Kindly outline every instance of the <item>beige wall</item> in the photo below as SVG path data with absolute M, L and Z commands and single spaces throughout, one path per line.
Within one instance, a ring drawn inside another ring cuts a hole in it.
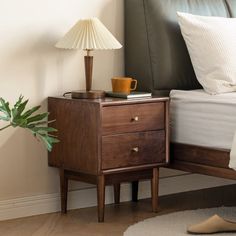
M 48 96 L 59 95 L 66 91 L 84 88 L 84 71 L 83 58 L 84 52 L 80 51 L 74 51 L 60 50 L 53 47 L 56 42 L 78 19 L 94 16 L 98 17 L 117 38 L 123 44 L 123 0 L 39 0 L 5 0 L 1 1 L 0 16 L 0 95 L 13 103 L 21 93 L 27 98 L 30 98 L 30 105 L 43 104 L 43 110 L 46 110 L 46 100 Z M 0 133 L 0 200 L 58 192 L 59 184 L 58 174 L 56 169 L 47 167 L 47 154 L 45 148 L 39 143 L 29 134 L 25 131 L 20 129 L 9 129 Z M 123 75 L 123 49 L 114 51 L 104 51 L 94 52 L 94 88 L 106 89 L 110 88 L 110 78 L 115 75 Z M 86 186 L 83 184 L 72 184 L 71 188 L 80 188 Z M 5 125 L 0 122 L 0 126 Z

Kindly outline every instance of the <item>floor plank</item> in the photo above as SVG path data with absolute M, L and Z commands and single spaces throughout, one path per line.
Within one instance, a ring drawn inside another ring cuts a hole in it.
M 74 210 L 70 211 L 65 215 L 58 213 L 47 214 L 5 221 L 0 222 L 0 235 L 9 236 L 28 236 L 57 235 L 62 236 L 66 235 L 77 236 L 121 236 L 128 226 L 142 220 L 155 216 L 183 210 L 221 206 L 236 206 L 236 185 L 226 186 L 195 191 L 164 196 L 160 198 L 160 208 L 158 213 L 152 213 L 151 208 L 151 199 L 142 200 L 136 203 L 130 202 L 122 203 L 119 205 L 107 205 L 105 208 L 105 223 L 97 223 L 97 211 L 96 207 Z

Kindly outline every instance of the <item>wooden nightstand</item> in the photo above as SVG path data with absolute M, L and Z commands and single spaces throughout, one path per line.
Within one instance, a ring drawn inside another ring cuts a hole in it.
M 68 179 L 83 181 L 97 185 L 98 211 L 98 222 L 104 221 L 105 185 L 114 184 L 114 189 L 115 203 L 119 203 L 120 195 L 120 182 L 134 182 L 143 179 L 151 179 L 152 195 L 152 203 L 153 211 L 157 212 L 158 202 L 159 167 L 167 164 L 169 160 L 169 118 L 168 114 L 169 98 L 151 98 L 131 100 L 111 98 L 93 100 L 49 97 L 48 102 L 48 108 L 51 120 L 56 119 L 56 122 L 52 125 L 59 130 L 58 134 L 61 142 L 55 145 L 54 149 L 49 155 L 49 165 L 60 168 L 61 200 L 61 211 L 66 214 L 68 183 Z M 133 195 L 133 200 L 137 197 L 134 188 Z

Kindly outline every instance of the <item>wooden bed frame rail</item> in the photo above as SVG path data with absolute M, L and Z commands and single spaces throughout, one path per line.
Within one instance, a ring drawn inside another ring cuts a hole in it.
M 170 150 L 170 164 L 169 168 L 174 169 L 208 175 L 224 178 L 231 179 L 236 179 L 236 171 L 232 169 L 228 168 L 230 155 L 230 150 L 216 149 L 210 148 L 191 145 L 183 144 L 171 143 Z

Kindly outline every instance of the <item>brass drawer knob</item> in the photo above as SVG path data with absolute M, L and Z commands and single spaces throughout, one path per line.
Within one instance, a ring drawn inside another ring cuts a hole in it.
M 140 119 L 138 118 L 140 117 L 136 116 L 132 118 L 131 121 L 136 121 L 136 122 Z
M 139 148 L 138 147 L 134 147 L 133 149 L 132 147 L 132 151 L 137 153 L 138 151 L 139 153 Z

